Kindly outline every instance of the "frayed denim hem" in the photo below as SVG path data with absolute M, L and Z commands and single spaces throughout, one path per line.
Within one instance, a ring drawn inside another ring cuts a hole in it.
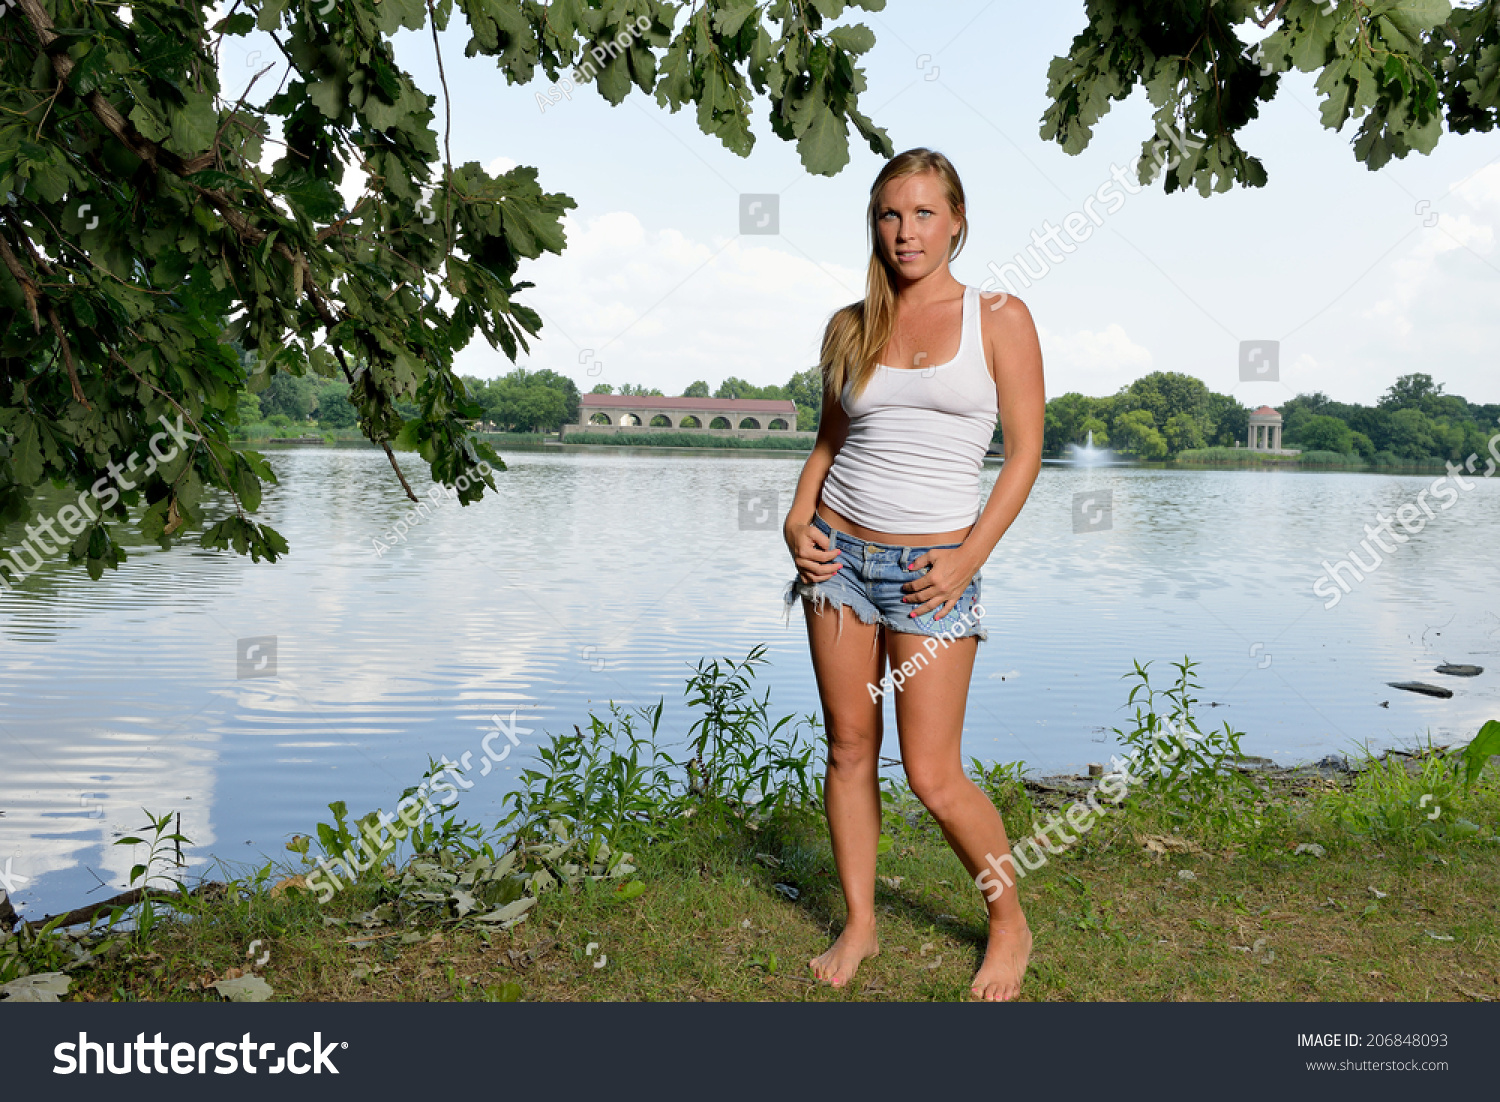
M 804 583 L 798 578 L 794 578 L 787 586 L 784 596 L 784 623 L 789 626 L 791 608 L 802 599 L 811 601 L 814 613 L 820 613 L 831 604 L 837 608 L 838 619 L 835 642 L 841 641 L 844 609 L 849 608 L 862 623 L 880 626 L 885 623 L 877 609 L 867 612 L 848 602 L 839 600 L 815 583 Z
M 961 618 L 956 612 L 951 612 L 941 621 L 934 622 L 941 629 L 937 631 L 924 630 L 914 623 L 910 626 L 881 615 L 878 609 L 868 613 L 849 602 L 838 600 L 814 583 L 808 584 L 794 578 L 787 586 L 784 596 L 784 624 L 789 626 L 791 609 L 801 599 L 809 599 L 816 614 L 830 605 L 836 606 L 839 616 L 835 642 L 841 640 L 844 608 L 850 609 L 862 623 L 878 625 L 897 632 L 952 641 L 972 637 L 983 643 L 988 637 L 988 630 L 975 620 L 955 628 L 949 625 L 958 625 Z

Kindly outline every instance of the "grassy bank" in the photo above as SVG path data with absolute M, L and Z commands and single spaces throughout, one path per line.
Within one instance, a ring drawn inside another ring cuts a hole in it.
M 1243 448 L 1220 447 L 1181 450 L 1174 458 L 1175 464 L 1181 466 L 1203 466 L 1321 468 L 1335 468 L 1364 469 L 1368 464 L 1357 454 L 1344 454 L 1326 451 L 1308 451 L 1293 455 L 1282 455 Z
M 1256 451 L 1246 448 L 1210 447 L 1180 451 L 1171 461 L 1172 465 L 1183 467 L 1269 467 L 1303 469 L 1337 469 L 1359 471 L 1377 470 L 1387 473 L 1444 473 L 1447 469 L 1445 460 L 1435 457 L 1417 460 L 1398 456 L 1388 451 L 1377 453 L 1369 460 L 1358 454 L 1346 454 L 1330 451 L 1305 451 L 1295 455 L 1279 455 Z
M 358 444 L 373 447 L 377 446 L 369 441 L 357 427 L 344 429 L 327 429 L 312 425 L 290 429 L 257 423 L 246 427 L 245 431 L 230 438 L 236 445 L 248 447 L 268 446 L 272 439 L 297 439 L 317 437 L 326 445 Z M 476 432 L 474 437 L 494 445 L 515 446 L 541 446 L 558 440 L 558 433 Z
M 811 983 L 805 964 L 837 933 L 843 910 L 820 813 L 815 720 L 775 716 L 751 691 L 758 650 L 741 663 L 704 663 L 687 685 L 698 712 L 681 762 L 659 749 L 660 705 L 633 715 L 615 709 L 545 746 L 493 832 L 446 815 L 428 820 L 384 860 L 320 903 L 312 837 L 293 838 L 289 862 L 129 909 L 136 931 L 44 934 L 26 927 L 0 945 L 0 982 L 55 972 L 68 1000 L 216 1000 L 240 987 L 285 1000 L 964 999 L 984 946 L 984 914 L 979 896 L 929 816 L 903 784 L 887 783 L 878 890 L 883 949 L 843 991 Z M 1500 843 L 1500 777 L 1489 751 L 1500 750 L 1500 724 L 1489 723 L 1470 747 L 1356 761 L 1353 769 L 1266 770 L 1239 755 L 1239 732 L 1198 730 L 1190 662 L 1163 689 L 1138 670 L 1135 720 L 1116 732 L 1132 754 L 1177 739 L 1171 760 L 1159 758 L 1100 820 L 1017 882 L 1037 942 L 1022 997 L 1035 1000 L 1487 1000 L 1500 997 Z M 1014 841 L 1075 802 L 1092 781 L 1026 777 L 1021 767 L 973 765 L 973 775 L 1003 812 Z M 314 834 L 323 854 L 343 852 L 360 830 L 338 803 Z M 155 870 L 174 844 L 167 815 L 141 836 L 143 864 Z

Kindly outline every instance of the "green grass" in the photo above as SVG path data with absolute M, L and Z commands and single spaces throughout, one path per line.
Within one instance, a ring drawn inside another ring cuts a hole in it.
M 825 831 L 814 819 L 758 827 L 728 812 L 701 811 L 682 836 L 641 855 L 643 893 L 622 903 L 607 881 L 545 892 L 525 922 L 501 934 L 448 922 L 408 925 L 396 919 L 366 927 L 367 916 L 389 893 L 376 883 L 363 884 L 322 907 L 307 893 L 241 885 L 218 900 L 194 902 L 189 921 L 160 921 L 145 945 L 129 941 L 75 974 L 74 1000 L 216 1000 L 208 984 L 246 962 L 252 940 L 272 957 L 261 971 L 280 999 L 305 1000 L 939 1000 L 962 1000 L 984 945 L 984 913 L 977 894 L 933 823 L 906 790 L 892 790 L 884 827 L 894 843 L 880 859 L 877 903 L 883 948 L 846 990 L 835 991 L 811 982 L 806 965 L 838 932 L 843 911 Z M 1167 823 L 1120 814 L 1017 884 L 1036 942 L 1022 998 L 1029 1000 L 1457 1000 L 1500 997 L 1495 896 L 1500 884 L 1500 845 L 1429 849 L 1357 839 L 1338 843 L 1317 820 L 1318 794 L 1285 794 L 1293 811 L 1276 837 L 1250 848 L 1222 847 L 1171 833 Z M 1293 856 L 1296 841 L 1322 841 L 1325 857 Z M 1496 797 L 1492 768 L 1485 799 L 1493 817 Z M 776 884 L 797 890 L 794 902 Z
M 1294 455 L 1279 455 L 1243 448 L 1217 446 L 1204 448 L 1183 450 L 1175 456 L 1175 463 L 1184 466 L 1213 465 L 1307 467 L 1327 467 L 1332 466 L 1362 469 L 1367 465 L 1361 457 L 1325 451 L 1309 451 Z
M 682 761 L 658 747 L 662 705 L 590 718 L 590 728 L 552 737 L 491 832 L 449 816 L 405 840 L 409 858 L 390 857 L 322 904 L 308 885 L 310 837 L 295 838 L 283 868 L 223 869 L 224 886 L 115 916 L 135 919 L 135 930 L 25 933 L 0 941 L 0 984 L 27 973 L 68 971 L 73 1000 L 218 1000 L 212 984 L 253 966 L 282 1000 L 964 1000 L 985 944 L 983 901 L 929 815 L 903 783 L 886 782 L 877 902 L 882 950 L 840 991 L 813 983 L 806 966 L 839 932 L 844 909 L 821 807 L 815 718 L 775 717 L 752 686 L 762 647 L 743 660 L 702 663 L 688 680 L 689 705 L 701 710 Z M 1076 841 L 1015 882 L 1036 942 L 1023 1000 L 1492 1000 L 1500 997 L 1500 768 L 1500 723 L 1487 723 L 1468 748 L 1361 759 L 1354 775 L 1251 771 L 1239 761 L 1239 731 L 1202 734 L 1193 719 L 1194 664 L 1184 658 L 1167 687 L 1151 686 L 1148 662 L 1131 672 L 1134 721 L 1119 731 L 1122 747 L 1145 747 L 1171 732 L 1192 732 L 1188 752 L 1157 758 L 1125 798 Z M 1014 842 L 1072 802 L 1016 764 L 974 763 L 973 776 L 1003 814 Z M 325 852 L 340 851 L 370 817 L 351 822 L 338 802 L 315 832 Z M 171 850 L 170 813 L 147 828 L 155 854 L 131 874 L 144 881 Z M 452 879 L 508 853 L 505 881 L 458 891 Z M 524 894 L 536 902 L 508 927 L 477 917 Z

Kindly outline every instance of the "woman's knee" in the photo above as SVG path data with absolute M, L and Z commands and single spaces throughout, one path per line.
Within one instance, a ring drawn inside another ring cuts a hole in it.
M 843 770 L 864 769 L 874 769 L 877 763 L 880 744 L 880 732 L 873 729 L 844 729 L 830 728 L 828 743 L 828 761 L 830 768 Z
M 937 768 L 909 768 L 907 774 L 909 783 L 914 793 L 936 820 L 942 822 L 951 817 L 968 794 L 972 784 L 963 774 L 961 769 Z

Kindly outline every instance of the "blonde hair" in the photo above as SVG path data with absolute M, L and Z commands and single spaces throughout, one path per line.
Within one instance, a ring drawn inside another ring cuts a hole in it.
M 853 382 L 852 396 L 860 394 L 873 374 L 880 353 L 892 337 L 895 321 L 896 298 L 895 274 L 878 247 L 878 221 L 881 191 L 891 181 L 924 173 L 934 173 L 942 185 L 952 214 L 961 218 L 960 232 L 951 239 L 949 261 L 960 253 L 968 232 L 963 188 L 953 164 L 941 153 L 921 146 L 897 154 L 881 169 L 872 185 L 867 212 L 867 226 L 872 251 L 867 266 L 866 299 L 841 308 L 834 315 L 825 334 L 820 359 L 825 401 L 839 401 L 846 383 Z

